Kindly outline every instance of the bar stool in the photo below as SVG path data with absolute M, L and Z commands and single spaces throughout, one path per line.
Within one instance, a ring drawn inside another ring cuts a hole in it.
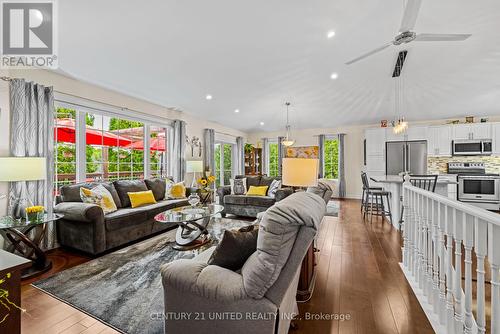
M 390 204 L 390 198 L 391 192 L 386 191 L 379 187 L 370 187 L 367 175 L 363 171 L 362 176 L 364 199 L 362 203 L 363 218 L 366 219 L 367 215 L 370 214 L 370 222 L 374 221 L 373 220 L 373 216 L 381 216 L 384 218 L 389 217 L 391 223 L 392 225 L 392 214 Z M 386 200 L 387 204 L 387 209 L 385 208 L 384 199 Z
M 410 183 L 414 186 L 431 192 L 435 192 L 436 187 L 437 183 L 438 175 L 410 175 Z M 399 222 L 400 228 L 404 220 L 403 218 L 404 212 L 404 207 L 405 206 L 401 205 L 401 211 L 400 218 Z M 400 199 L 401 203 L 403 202 L 403 198 L 401 195 Z M 403 183 L 404 181 L 404 175 L 403 177 Z
M 361 172 L 362 186 L 362 191 L 361 206 L 360 211 L 363 212 L 365 207 L 365 196 L 367 191 L 370 190 L 383 190 L 383 188 L 381 187 L 370 187 L 369 185 L 369 181 L 366 173 L 365 172 Z

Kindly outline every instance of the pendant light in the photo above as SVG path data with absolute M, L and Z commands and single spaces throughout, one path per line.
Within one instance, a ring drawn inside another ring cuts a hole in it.
M 287 117 L 286 122 L 286 136 L 284 140 L 282 142 L 283 145 L 289 147 L 287 146 L 291 146 L 296 142 L 290 138 L 290 134 L 289 115 L 289 110 L 290 102 L 287 102 L 285 103 L 286 107 L 286 113 Z
M 403 76 L 401 75 L 395 78 L 395 97 L 394 120 L 392 121 L 393 129 L 394 134 L 400 134 L 406 131 L 408 127 L 408 123 L 402 114 L 402 110 L 404 106 L 404 99 L 405 101 L 404 92 L 404 85 Z M 403 57 L 400 53 L 399 57 Z M 401 59 L 401 63 L 402 61 L 405 59 Z

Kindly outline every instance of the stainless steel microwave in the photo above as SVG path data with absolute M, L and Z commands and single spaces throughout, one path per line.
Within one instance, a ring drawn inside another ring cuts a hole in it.
M 492 140 L 488 139 L 483 140 L 454 140 L 452 144 L 452 149 L 453 155 L 457 156 L 476 155 L 492 155 Z

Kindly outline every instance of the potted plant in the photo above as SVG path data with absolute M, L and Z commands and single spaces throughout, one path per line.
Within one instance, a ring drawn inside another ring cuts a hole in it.
M 252 144 L 248 143 L 246 143 L 244 147 L 245 154 L 246 153 L 248 154 L 252 152 L 252 149 L 255 147 Z

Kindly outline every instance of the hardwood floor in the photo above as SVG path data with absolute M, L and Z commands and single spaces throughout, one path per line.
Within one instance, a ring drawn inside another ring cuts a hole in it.
M 399 267 L 401 256 L 399 233 L 388 224 L 379 219 L 371 223 L 362 221 L 359 211 L 359 201 L 347 200 L 341 202 L 339 218 L 326 217 L 321 227 L 318 239 L 319 256 L 318 273 L 314 294 L 310 301 L 299 305 L 302 320 L 296 321 L 298 328 L 289 332 L 292 333 L 434 333 L 426 317 Z M 22 306 L 28 311 L 22 315 L 22 334 L 81 333 L 115 333 L 117 332 L 89 316 L 30 286 L 29 282 L 23 282 L 22 297 Z M 51 252 L 50 257 L 54 262 L 54 269 L 37 279 L 49 276 L 57 272 L 89 260 L 89 258 L 60 250 Z M 332 317 L 336 315 L 350 318 L 346 320 L 323 320 L 317 317 Z

